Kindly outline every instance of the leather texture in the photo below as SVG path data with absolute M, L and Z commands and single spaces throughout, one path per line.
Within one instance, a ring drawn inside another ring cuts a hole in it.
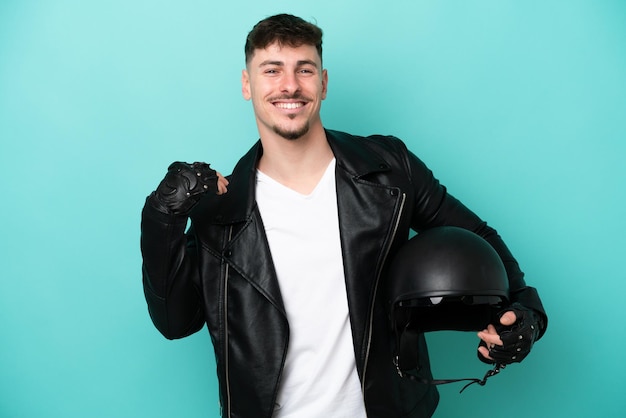
M 479 359 L 488 364 L 502 364 L 504 365 L 521 362 L 529 354 L 534 343 L 545 331 L 545 327 L 539 314 L 527 308 L 516 302 L 502 312 L 512 311 L 515 313 L 517 320 L 512 326 L 504 326 L 500 324 L 494 324 L 495 327 L 503 343 L 502 345 L 497 345 L 489 349 L 489 353 L 493 360 L 487 358 L 478 353 Z M 481 341 L 478 345 L 486 347 L 485 341 Z
M 209 164 L 199 162 L 195 162 L 191 164 L 183 162 L 174 162 L 168 167 L 168 171 L 166 175 L 150 198 L 153 206 L 166 213 L 186 215 L 197 203 L 203 194 L 209 191 L 217 192 L 217 175 L 215 170 L 211 169 Z
M 191 226 L 186 233 L 187 216 L 164 214 L 147 202 L 142 214 L 143 281 L 148 308 L 154 324 L 167 339 L 181 338 L 200 330 L 206 323 L 214 346 L 223 417 L 271 418 L 289 341 L 289 326 L 262 221 L 254 199 L 256 164 L 263 150 L 258 141 L 236 166 L 229 180 L 228 193 L 222 195 L 204 194 L 190 214 Z M 336 160 L 336 176 L 340 233 L 356 363 L 368 416 L 374 418 L 431 416 L 439 400 L 435 386 L 399 377 L 393 364 L 394 342 L 388 320 L 387 304 L 381 291 L 386 277 L 389 260 L 408 239 L 410 228 L 419 231 L 437 226 L 452 225 L 465 228 L 485 238 L 496 250 L 504 262 L 513 296 L 527 294 L 527 287 L 517 263 L 497 233 L 450 194 L 434 177 L 429 169 L 396 138 L 383 136 L 357 137 L 336 131 L 325 131 Z M 424 375 L 431 378 L 426 344 L 422 334 L 420 338 L 420 362 Z M 525 305 L 542 312 L 541 302 L 535 293 L 526 297 Z

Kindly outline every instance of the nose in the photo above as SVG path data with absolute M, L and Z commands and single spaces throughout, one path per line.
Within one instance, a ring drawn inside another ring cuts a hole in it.
M 297 75 L 293 72 L 285 72 L 281 78 L 281 92 L 289 94 L 293 94 L 300 91 L 300 86 L 299 81 Z

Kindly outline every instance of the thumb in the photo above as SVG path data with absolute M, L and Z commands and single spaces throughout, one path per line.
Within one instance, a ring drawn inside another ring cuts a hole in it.
M 512 311 L 507 311 L 502 315 L 500 319 L 500 323 L 505 326 L 509 326 L 513 325 L 516 321 L 517 319 L 516 314 Z

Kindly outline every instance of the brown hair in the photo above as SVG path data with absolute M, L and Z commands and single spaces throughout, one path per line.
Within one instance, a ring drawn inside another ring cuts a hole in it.
M 322 57 L 322 32 L 321 28 L 298 17 L 287 14 L 278 14 L 259 21 L 248 34 L 245 45 L 245 57 L 247 64 L 253 56 L 256 49 L 264 49 L 273 43 L 277 43 L 281 46 L 298 47 L 304 45 L 310 45 L 315 46 L 321 59 Z

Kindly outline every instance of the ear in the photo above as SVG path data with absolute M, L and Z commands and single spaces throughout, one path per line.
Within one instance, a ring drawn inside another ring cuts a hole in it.
M 326 99 L 328 84 L 328 74 L 326 69 L 323 69 L 322 74 L 322 100 Z
M 245 100 L 251 100 L 250 81 L 248 72 L 245 68 L 242 72 L 241 85 L 242 83 L 242 94 Z

